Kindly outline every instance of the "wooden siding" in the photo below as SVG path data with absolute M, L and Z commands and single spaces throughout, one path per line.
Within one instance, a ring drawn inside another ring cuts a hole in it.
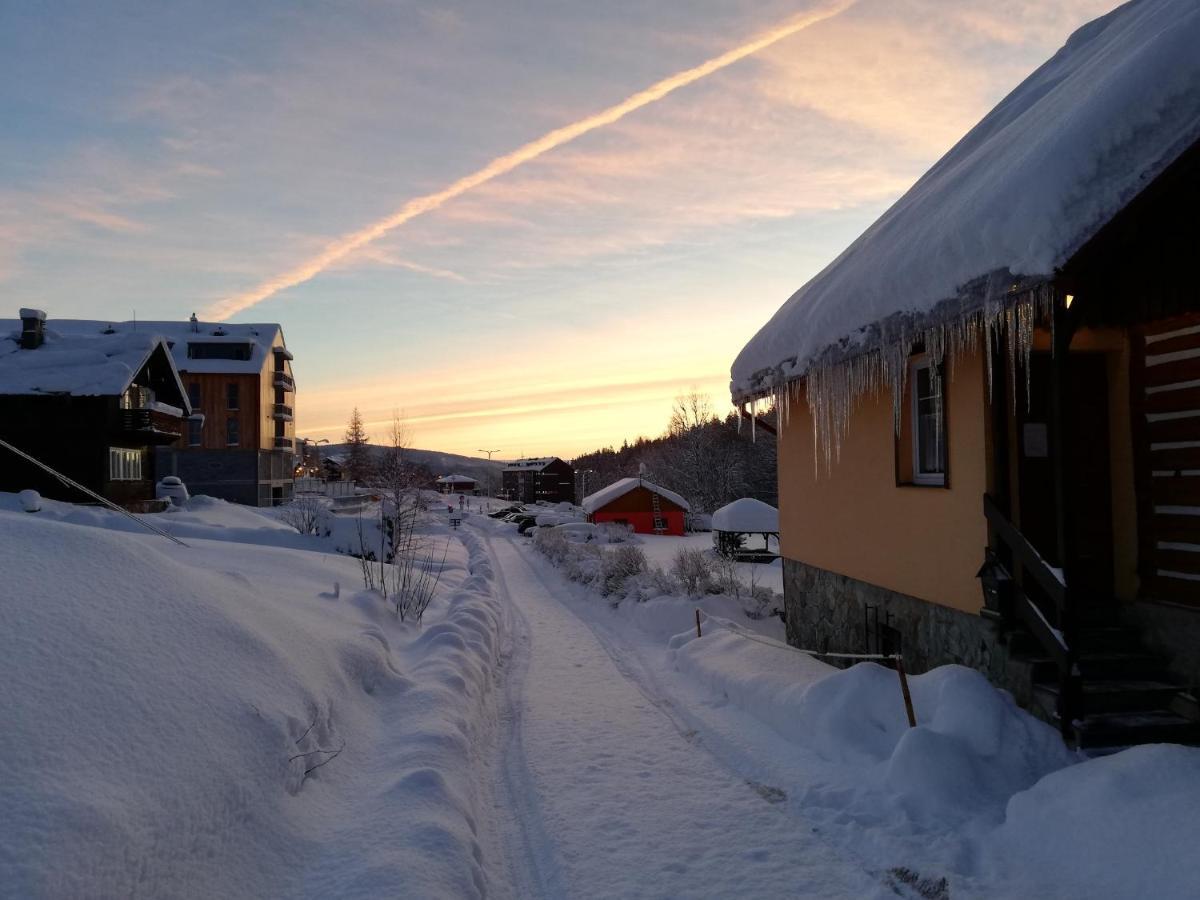
M 1189 314 L 1138 326 L 1132 330 L 1131 405 L 1133 409 L 1136 477 L 1138 501 L 1140 597 L 1200 606 L 1200 314 Z
M 263 447 L 264 433 L 270 442 L 274 432 L 260 427 L 260 411 L 262 404 L 260 384 L 261 378 L 257 375 L 186 373 L 181 376 L 185 387 L 191 394 L 194 390 L 193 385 L 199 385 L 200 401 L 193 411 L 204 415 L 201 449 L 252 448 Z M 228 406 L 228 387 L 231 383 L 238 385 L 238 409 L 230 410 Z M 228 421 L 231 417 L 237 420 L 239 432 L 237 444 L 228 443 Z M 188 443 L 189 439 L 186 429 L 177 446 L 181 449 L 197 449 Z

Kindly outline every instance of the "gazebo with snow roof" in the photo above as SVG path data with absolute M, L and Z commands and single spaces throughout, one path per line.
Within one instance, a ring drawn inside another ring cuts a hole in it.
M 1176 695 L 1177 686 L 1200 689 L 1200 410 L 1200 228 L 1200 5 L 1193 0 L 1133 0 L 1085 26 L 1000 103 L 845 251 L 791 297 L 744 348 L 732 367 L 732 399 L 751 416 L 768 406 L 779 431 L 780 522 L 788 637 L 795 644 L 850 652 L 901 646 L 910 671 L 955 662 L 985 671 L 1080 746 L 1111 746 L 1153 740 L 1200 741 L 1200 714 Z
M 712 516 L 713 541 L 715 549 L 723 555 L 747 562 L 772 562 L 779 555 L 770 549 L 772 538 L 778 547 L 779 530 L 779 514 L 775 507 L 754 498 L 740 498 L 718 509 Z M 745 546 L 747 539 L 761 537 L 764 545 L 756 550 Z

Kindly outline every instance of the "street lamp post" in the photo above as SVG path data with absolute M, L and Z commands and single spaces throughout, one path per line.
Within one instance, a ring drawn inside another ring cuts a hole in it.
M 492 483 L 493 474 L 490 465 L 489 466 L 487 472 L 489 502 L 488 507 L 490 512 L 490 499 L 493 495 Z M 477 452 L 484 453 L 487 455 L 489 463 L 491 462 L 492 454 L 499 452 L 499 449 L 477 449 Z
M 576 474 L 580 477 L 580 489 L 579 502 L 582 503 L 582 500 L 587 496 L 586 489 L 586 476 L 589 474 L 594 474 L 595 470 L 587 469 L 583 469 L 581 470 L 576 470 Z

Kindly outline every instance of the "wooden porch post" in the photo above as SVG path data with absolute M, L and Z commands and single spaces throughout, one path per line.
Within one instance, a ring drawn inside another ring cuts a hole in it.
M 1057 623 L 1068 651 L 1066 665 L 1060 668 L 1059 714 L 1061 730 L 1066 738 L 1072 734 L 1072 721 L 1079 706 L 1082 688 L 1077 656 L 1078 638 L 1078 615 L 1073 576 L 1075 543 L 1073 512 L 1067 482 L 1068 477 L 1066 451 L 1067 439 L 1067 407 L 1070 390 L 1070 344 L 1075 328 L 1075 318 L 1067 304 L 1067 293 L 1056 287 L 1052 310 L 1051 396 L 1049 438 L 1053 480 L 1056 544 L 1064 585 Z

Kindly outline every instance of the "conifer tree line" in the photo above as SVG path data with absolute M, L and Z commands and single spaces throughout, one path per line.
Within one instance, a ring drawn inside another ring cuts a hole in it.
M 646 479 L 683 495 L 696 513 L 709 513 L 740 497 L 752 497 L 777 506 L 776 437 L 761 427 L 752 431 L 749 420 L 743 421 L 739 432 L 737 415 L 733 411 L 722 418 L 715 413 L 710 396 L 693 392 L 676 397 L 664 435 L 654 438 L 641 437 L 616 449 L 609 447 L 583 454 L 571 461 L 577 473 L 587 469 L 586 492 L 590 494 L 622 478 L 643 474 Z M 774 411 L 762 415 L 767 421 L 775 422 Z M 576 487 L 580 492 L 585 477 L 579 474 Z

